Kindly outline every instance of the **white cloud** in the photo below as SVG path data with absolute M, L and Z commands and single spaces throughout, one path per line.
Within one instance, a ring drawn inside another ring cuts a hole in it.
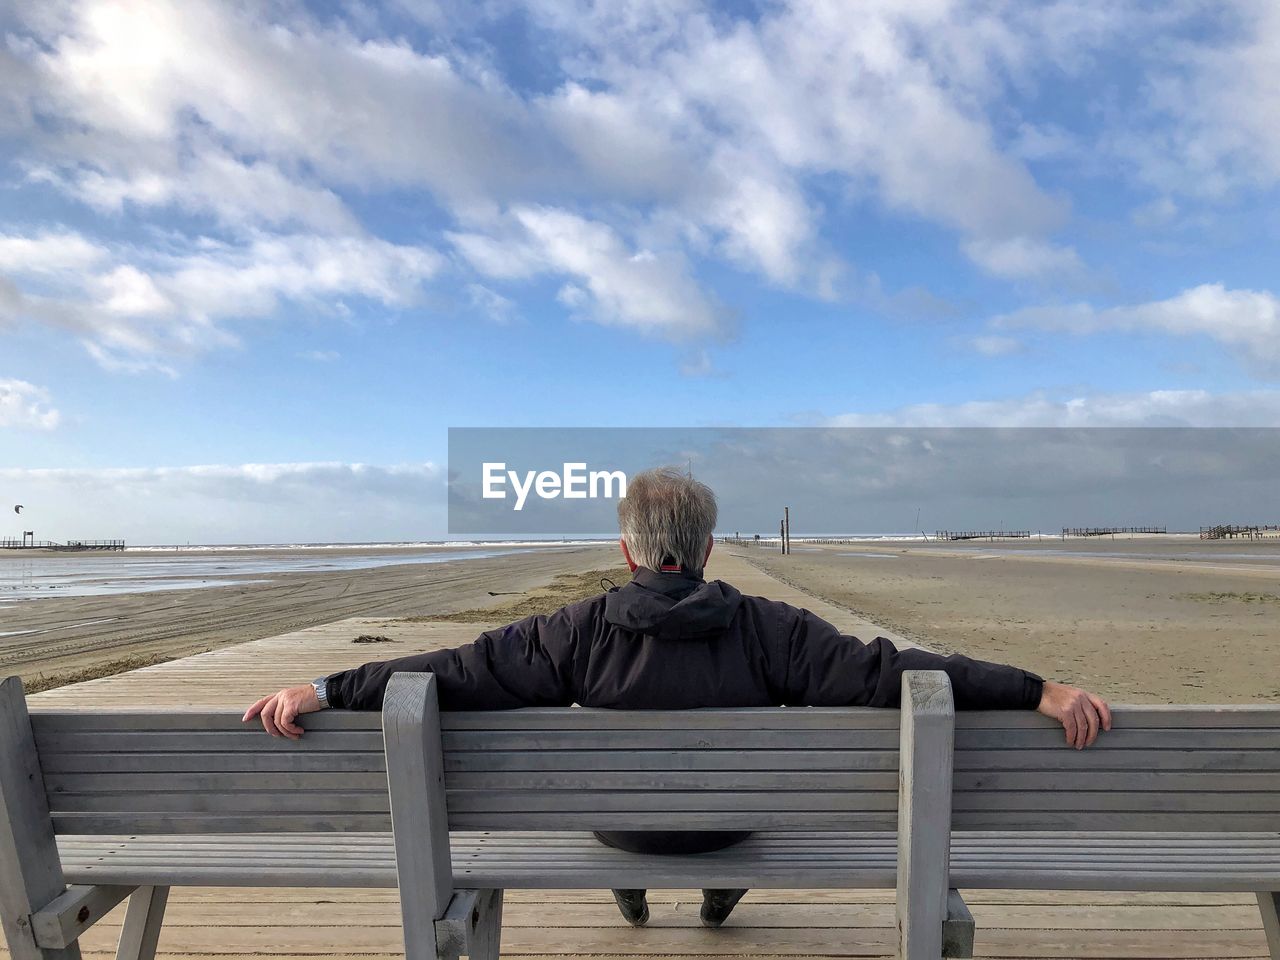
M 322 26 L 299 12 L 272 18 L 268 10 L 199 0 L 151 0 L 138 3 L 67 3 L 62 21 L 40 32 L 47 50 L 30 56 L 41 79 L 40 107 L 74 122 L 83 131 L 48 138 L 52 155 L 104 168 L 105 177 L 132 180 L 136 170 L 181 164 L 183 138 L 218 139 L 233 151 L 280 163 L 305 162 L 326 181 L 364 186 L 369 180 L 424 185 L 449 198 L 484 197 L 504 183 L 514 185 L 540 176 L 545 167 L 527 162 L 539 139 L 519 101 L 489 71 L 414 50 L 400 39 L 362 39 L 340 26 Z M 218 162 L 197 152 L 194 167 Z M 260 175 L 271 181 L 270 165 Z
M 592 169 L 627 170 L 634 155 L 653 160 L 638 166 L 653 192 L 662 192 L 699 227 L 716 232 L 724 254 L 737 263 L 751 264 L 777 283 L 813 287 L 805 269 L 818 249 L 819 211 L 804 198 L 808 179 L 831 175 L 891 209 L 953 228 L 970 241 L 993 243 L 1044 236 L 1064 220 L 1065 204 L 1043 192 L 1018 158 L 1001 148 L 982 108 L 1002 91 L 1001 67 L 1024 58 L 1028 39 L 965 3 L 868 3 L 853 5 L 790 4 L 768 8 L 755 24 L 739 20 L 722 25 L 699 7 L 662 3 L 630 5 L 625 13 L 595 4 L 534 4 L 537 14 L 577 41 L 571 46 L 586 72 L 610 84 L 608 92 L 588 94 L 570 85 L 551 100 L 558 122 L 581 133 L 565 136 Z M 622 127 L 645 130 L 650 143 L 638 148 L 628 136 L 601 136 Z M 681 196 L 677 177 L 682 165 L 689 192 Z M 1042 275 L 1051 264 L 1041 257 L 1031 266 Z M 1010 273 L 1019 263 L 1006 257 L 1001 268 Z
M 301 358 L 319 363 L 330 363 L 340 359 L 341 354 L 337 351 L 333 350 L 323 350 L 316 349 L 301 352 L 297 355 Z
M 1042 279 L 1046 278 L 1067 279 L 1081 275 L 1085 267 L 1074 248 L 1058 246 L 1037 238 L 1019 236 L 1001 239 L 972 239 L 961 245 L 967 256 L 989 273 L 1005 279 Z
M 171 360 L 239 342 L 227 323 L 274 316 L 286 302 L 311 304 L 330 311 L 345 298 L 362 298 L 394 308 L 414 304 L 422 283 L 440 270 L 444 260 L 432 249 L 394 244 L 368 236 L 260 235 L 245 244 L 235 244 L 203 239 L 184 253 L 152 254 L 135 263 L 124 260 L 138 253 L 130 248 L 109 251 L 67 233 L 52 238 L 3 237 L 15 275 L 60 274 L 56 291 L 24 289 L 15 282 L 0 288 L 0 320 L 29 320 L 64 328 L 79 336 L 93 357 L 109 369 L 135 372 L 152 368 L 172 373 Z M 94 265 L 83 272 L 69 270 L 72 262 Z
M 1179 212 L 1178 206 L 1173 200 L 1166 196 L 1157 198 L 1134 209 L 1130 215 L 1131 221 L 1141 229 L 1154 229 L 1164 227 L 1175 220 Z
M 108 252 L 105 247 L 90 241 L 76 233 L 67 231 L 44 231 L 34 236 L 0 234 L 0 273 L 19 275 L 43 275 L 78 272 L 92 268 L 107 258 Z
M 516 306 L 515 302 L 480 284 L 468 284 L 466 290 L 471 307 L 490 321 L 502 325 L 511 323 L 516 314 Z
M 1220 36 L 1208 42 L 1183 41 L 1159 47 L 1167 58 L 1153 65 L 1146 89 L 1149 99 L 1141 113 L 1129 117 L 1112 133 L 1110 147 L 1135 165 L 1141 177 L 1160 190 L 1210 198 L 1249 188 L 1268 188 L 1280 182 L 1280 88 L 1274 80 L 1280 73 L 1280 6 L 1272 0 L 1232 0 L 1215 8 L 1222 20 L 1215 26 Z
M 886 412 L 844 414 L 831 418 L 827 425 L 857 427 L 1273 427 L 1280 421 L 1280 391 L 1264 390 L 1217 394 L 1202 390 L 1163 390 L 1140 393 L 1098 393 L 1057 398 L 1038 392 L 1026 396 L 992 401 L 972 401 L 954 404 L 914 404 Z
M 628 246 L 613 228 L 602 222 L 588 220 L 564 209 L 541 206 L 523 206 L 513 209 L 504 239 L 460 233 L 450 236 L 462 255 L 480 272 L 504 279 L 548 273 L 574 278 L 557 297 L 567 307 L 586 318 L 605 325 L 620 326 L 675 340 L 723 334 L 727 323 L 726 314 L 691 278 L 689 265 L 680 251 L 637 249 Z
M 16 379 L 0 379 L 0 428 L 18 428 L 38 430 L 53 430 L 58 426 L 61 416 L 58 410 L 52 406 L 51 396 L 47 390 L 25 381 Z
M 969 339 L 968 343 L 971 348 L 982 355 L 991 357 L 1006 356 L 1020 352 L 1024 349 L 1023 343 L 1015 338 L 995 335 L 981 335 Z
M 1204 336 L 1217 341 L 1234 350 L 1261 373 L 1280 376 L 1280 298 L 1268 291 L 1232 290 L 1220 284 L 1202 284 L 1168 299 L 1129 306 L 1098 308 L 1084 302 L 1062 307 L 1032 307 L 993 318 L 990 326 L 1003 329 L 1036 328 L 1082 334 L 1118 331 L 1152 332 L 1180 336 Z
M 340 462 L 307 463 L 221 464 L 147 468 L 24 469 L 0 468 L 0 482 L 27 506 L 26 518 L 48 539 L 125 537 L 130 543 L 218 542 L 223 543 L 400 540 L 440 536 L 445 528 L 445 471 L 432 463 L 383 466 Z
M 131 170 L 120 175 L 106 175 L 94 169 L 77 174 L 64 187 L 96 209 L 120 213 L 127 203 L 143 207 L 172 206 L 192 212 L 209 212 L 226 225 L 237 227 L 301 225 L 328 232 L 359 233 L 359 224 L 340 198 L 331 190 L 307 185 L 297 173 L 287 175 L 276 165 L 263 161 L 244 163 L 223 151 L 208 148 L 187 162 L 176 163 L 168 170 Z

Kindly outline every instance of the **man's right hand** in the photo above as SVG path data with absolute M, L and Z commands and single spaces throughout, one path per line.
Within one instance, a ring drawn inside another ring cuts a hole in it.
M 259 716 L 263 727 L 270 735 L 298 740 L 305 731 L 294 722 L 299 715 L 322 709 L 314 687 L 309 683 L 294 687 L 286 688 L 274 694 L 262 698 L 249 707 L 241 721 L 246 722 Z
M 1099 697 L 1082 689 L 1045 680 L 1037 712 L 1061 722 L 1065 730 L 1067 743 L 1077 749 L 1081 749 L 1094 743 L 1100 731 L 1110 731 L 1112 722 L 1111 713 L 1106 702 Z

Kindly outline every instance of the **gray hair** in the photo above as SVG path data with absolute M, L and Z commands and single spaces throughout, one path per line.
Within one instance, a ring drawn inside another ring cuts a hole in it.
M 714 493 L 709 487 L 678 468 L 667 466 L 642 472 L 628 479 L 625 497 L 618 501 L 618 515 L 622 537 L 634 563 L 655 570 L 668 563 L 678 564 L 688 572 L 700 574 L 704 565 L 708 541 L 712 535 L 717 521 L 717 505 Z

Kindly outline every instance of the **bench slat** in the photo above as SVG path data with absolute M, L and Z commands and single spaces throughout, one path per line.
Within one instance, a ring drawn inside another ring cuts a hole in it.
M 657 860 L 671 886 L 697 886 L 702 863 L 750 859 L 763 864 L 752 879 L 758 885 L 785 886 L 789 874 L 797 886 L 826 887 L 851 886 L 855 873 L 866 886 L 892 886 L 895 839 L 893 833 L 758 834 L 739 847 L 693 858 L 644 857 L 607 848 L 582 833 L 458 834 L 450 837 L 455 872 L 469 879 L 456 885 L 590 888 L 617 885 L 629 877 L 654 881 L 655 874 L 635 872 L 637 864 Z M 1280 834 L 1214 835 L 1127 834 L 1115 835 L 956 833 L 952 846 L 953 881 L 962 886 L 1010 889 L 1045 887 L 1080 889 L 1140 889 L 1211 890 L 1251 890 L 1280 881 Z M 210 838 L 148 837 L 131 840 L 61 837 L 59 845 L 70 882 L 111 882 L 135 884 L 181 872 L 189 883 L 252 886 L 277 882 L 390 887 L 394 882 L 394 850 L 389 833 L 330 839 L 302 835 Z M 1189 843 L 1212 844 L 1193 857 L 1181 846 Z M 344 857 L 329 855 L 330 843 L 342 844 Z M 796 867 L 807 871 L 800 880 Z
M 752 771 L 536 771 L 448 773 L 448 789 L 456 792 L 529 790 L 546 791 L 643 791 L 666 790 L 744 791 L 897 791 L 897 771 L 852 772 Z M 53 795 L 137 794 L 256 790 L 289 790 L 293 796 L 312 793 L 386 792 L 386 772 L 365 773 L 273 772 L 267 781 L 260 772 L 227 772 L 46 774 L 46 787 Z

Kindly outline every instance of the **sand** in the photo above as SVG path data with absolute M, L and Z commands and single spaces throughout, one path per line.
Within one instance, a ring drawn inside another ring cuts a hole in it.
M 432 564 L 412 563 L 352 571 L 269 574 L 271 582 L 146 593 L 45 599 L 0 605 L 0 632 L 16 634 L 0 637 L 0 676 L 19 674 L 34 689 L 144 666 L 150 663 L 355 616 L 433 616 L 504 605 L 516 594 L 550 583 L 557 575 L 614 567 L 617 557 L 616 546 L 585 546 Z M 244 550 L 227 556 L 244 557 Z M 422 554 L 421 547 L 407 553 Z
M 779 579 L 931 649 L 1022 665 L 1052 679 L 1080 683 L 1120 703 L 1280 701 L 1280 541 L 1208 543 L 1172 536 L 1129 539 L 1009 543 L 804 545 L 784 559 L 765 547 L 718 546 L 718 551 L 743 557 Z M 598 593 L 601 574 L 623 583 L 626 575 L 611 544 L 436 564 L 405 564 L 358 571 L 273 574 L 271 583 L 142 594 L 52 599 L 0 606 L 0 631 L 35 630 L 39 633 L 0 638 L 0 674 L 17 673 L 41 686 L 112 673 L 187 654 L 357 616 L 502 622 Z M 745 588 L 770 594 L 769 583 L 756 581 Z
M 730 548 L 775 575 L 933 649 L 1023 666 L 1049 678 L 1081 684 L 1119 703 L 1280 701 L 1280 540 L 1202 542 L 1195 538 L 1169 536 L 992 544 L 884 544 L 816 546 L 794 543 L 794 552 L 785 558 L 764 547 Z

